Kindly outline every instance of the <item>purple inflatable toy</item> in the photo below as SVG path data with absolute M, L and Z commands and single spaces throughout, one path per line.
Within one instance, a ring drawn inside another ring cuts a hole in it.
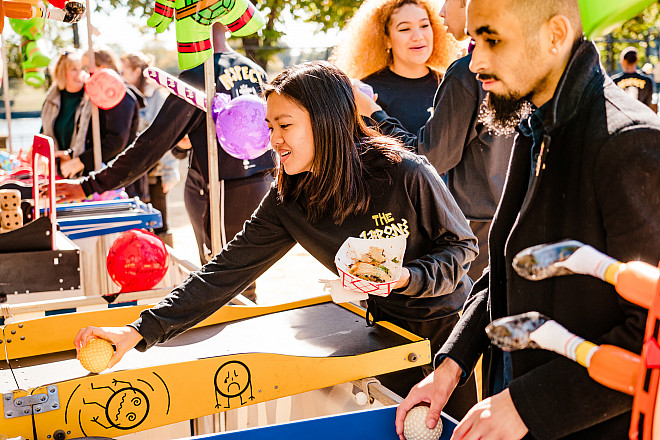
M 213 114 L 216 125 L 216 134 L 222 148 L 230 155 L 238 159 L 245 160 L 255 159 L 270 149 L 269 136 L 269 130 L 265 121 L 265 102 L 255 95 L 243 95 L 230 100 L 227 94 L 216 94 L 213 105 Z

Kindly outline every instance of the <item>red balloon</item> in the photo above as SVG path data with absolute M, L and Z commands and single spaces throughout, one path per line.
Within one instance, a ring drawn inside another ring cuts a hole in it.
M 169 262 L 169 255 L 165 245 L 162 240 L 152 233 L 142 230 L 135 229 L 126 231 L 116 238 L 109 251 L 106 261 L 108 272 L 112 280 L 121 287 L 121 293 L 148 290 L 156 286 L 163 278 L 168 270 Z

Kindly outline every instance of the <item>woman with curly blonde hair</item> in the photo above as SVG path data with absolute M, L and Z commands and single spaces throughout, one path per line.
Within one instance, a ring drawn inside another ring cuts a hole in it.
M 439 14 L 439 7 L 434 0 L 365 0 L 343 32 L 342 40 L 332 53 L 331 61 L 347 73 L 349 77 L 361 80 L 370 85 L 378 96 L 377 102 L 389 115 L 399 119 L 407 130 L 415 132 L 424 124 L 430 115 L 429 111 L 433 104 L 433 97 L 446 68 L 456 57 L 458 50 L 455 40 L 448 33 Z

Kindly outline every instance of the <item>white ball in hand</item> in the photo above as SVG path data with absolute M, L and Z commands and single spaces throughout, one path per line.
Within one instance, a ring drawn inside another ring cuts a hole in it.
M 407 440 L 438 440 L 442 433 L 442 421 L 438 419 L 438 423 L 434 429 L 429 429 L 426 425 L 426 418 L 429 411 L 429 406 L 421 405 L 412 408 L 406 415 L 404 422 L 404 435 Z

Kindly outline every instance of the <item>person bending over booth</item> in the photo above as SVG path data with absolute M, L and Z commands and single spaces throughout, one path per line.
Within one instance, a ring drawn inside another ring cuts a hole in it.
M 350 80 L 343 72 L 326 62 L 312 62 L 288 68 L 264 88 L 267 104 L 266 119 L 271 131 L 271 144 L 281 159 L 277 183 L 272 187 L 243 229 L 226 247 L 199 271 L 192 274 L 156 306 L 143 312 L 137 321 L 120 328 L 88 328 L 81 330 L 74 342 L 78 349 L 94 336 L 110 340 L 117 348 L 110 367 L 133 347 L 143 350 L 176 336 L 212 314 L 249 285 L 298 243 L 327 268 L 337 273 L 334 257 L 345 240 L 376 228 L 380 213 L 407 225 L 407 244 L 401 276 L 390 296 L 369 296 L 368 308 L 374 320 L 387 320 L 431 341 L 433 348 L 442 344 L 456 322 L 472 282 L 465 273 L 477 253 L 476 242 L 463 215 L 436 172 L 426 159 L 408 152 L 393 138 L 385 137 L 366 127 L 356 108 Z M 471 398 L 477 390 L 467 390 Z

